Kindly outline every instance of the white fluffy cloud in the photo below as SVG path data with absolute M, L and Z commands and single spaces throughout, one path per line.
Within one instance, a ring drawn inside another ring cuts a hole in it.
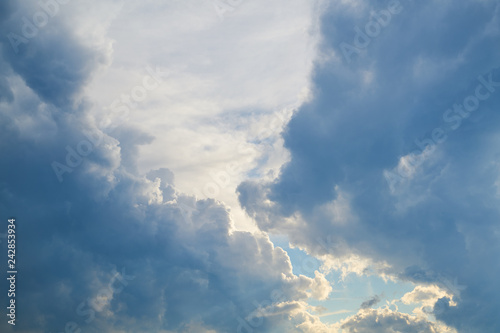
M 362 310 L 357 314 L 343 321 L 341 327 L 345 333 L 430 333 L 452 333 L 452 331 L 447 329 L 443 330 L 440 326 L 421 318 L 398 312 L 387 309 L 368 309 L 366 310 Z

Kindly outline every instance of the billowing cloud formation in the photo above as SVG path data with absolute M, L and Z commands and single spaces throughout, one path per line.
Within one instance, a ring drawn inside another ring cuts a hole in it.
M 325 260 L 330 268 L 348 267 L 361 274 L 379 273 L 427 285 L 436 284 L 455 295 L 456 306 L 450 306 L 451 299 L 442 298 L 436 317 L 463 332 L 496 332 L 500 330 L 500 321 L 494 312 L 500 307 L 497 283 L 500 273 L 497 257 L 500 253 L 499 164 L 498 108 L 500 104 L 500 31 L 498 27 L 500 7 L 497 1 L 473 1 L 457 2 L 400 0 L 391 2 L 377 1 L 333 2 L 322 19 L 323 55 L 317 63 L 314 77 L 315 97 L 300 109 L 290 122 L 284 135 L 285 145 L 291 152 L 291 161 L 284 167 L 278 179 L 272 183 L 245 182 L 239 186 L 240 201 L 262 230 L 288 235 L 292 243 Z
M 371 310 L 363 310 L 356 315 L 349 318 L 343 322 L 342 327 L 346 333 L 386 333 L 390 332 L 399 333 L 431 333 L 444 332 L 435 325 L 423 319 L 387 309 L 379 310 L 369 309 Z
M 54 21 L 27 43 L 21 43 L 18 51 L 3 39 L 1 65 L 6 77 L 0 83 L 2 98 L 0 102 L 0 150 L 5 158 L 0 161 L 0 206 L 4 219 L 14 215 L 17 221 L 18 292 L 16 296 L 18 316 L 16 331 L 23 332 L 228 332 L 268 325 L 258 314 L 259 304 L 283 309 L 283 318 L 274 321 L 275 326 L 286 325 L 288 332 L 302 332 L 301 324 L 318 320 L 309 313 L 306 307 L 286 309 L 287 302 L 303 302 L 310 298 L 325 299 L 331 291 L 330 283 L 317 271 L 314 278 L 294 275 L 287 252 L 273 246 L 266 234 L 254 234 L 234 230 L 226 206 L 213 200 L 199 200 L 178 192 L 173 183 L 174 175 L 166 168 L 139 175 L 133 158 L 138 146 L 155 139 L 133 127 L 124 127 L 108 135 L 101 132 L 87 112 L 90 107 L 81 94 L 89 77 L 108 56 L 107 51 L 87 47 L 60 22 Z M 15 28 L 17 10 L 28 12 L 40 9 L 34 5 L 19 9 L 11 2 L 11 12 L 2 17 L 2 34 L 6 35 Z M 2 320 L 0 326 L 2 332 L 12 331 L 12 327 Z M 297 318 L 290 327 L 286 310 Z M 8 290 L 5 279 L 0 285 L 3 290 Z
M 330 285 L 319 272 L 314 279 L 294 275 L 286 252 L 273 246 L 267 237 L 233 230 L 226 207 L 211 200 L 199 201 L 176 192 L 173 186 L 171 173 L 165 169 L 149 173 L 147 178 L 128 173 L 120 160 L 122 147 L 113 138 L 101 138 L 106 142 L 80 165 L 81 173 L 76 172 L 59 183 L 47 158 L 55 147 L 63 148 L 58 142 L 76 142 L 82 135 L 75 130 L 74 137 L 60 130 L 53 139 L 38 140 L 12 123 L 2 134 L 2 151 L 10 159 L 1 161 L 4 173 L 17 176 L 2 179 L 2 210 L 15 215 L 18 221 L 18 258 L 22 278 L 18 297 L 19 311 L 35 319 L 19 321 L 18 327 L 31 332 L 64 330 L 67 324 L 97 331 L 125 330 L 130 332 L 170 330 L 195 332 L 198 325 L 222 332 L 234 330 L 239 326 L 238 318 L 246 318 L 255 311 L 254 303 L 269 299 L 274 304 L 292 300 L 304 300 L 310 297 L 326 298 L 331 290 Z M 109 286 L 117 277 L 127 283 L 121 289 L 119 283 Z M 35 122 L 43 120 L 37 115 L 30 119 Z M 29 165 L 24 156 L 30 156 Z M 70 126 L 69 122 L 58 127 Z M 274 300 L 273 293 L 279 294 Z

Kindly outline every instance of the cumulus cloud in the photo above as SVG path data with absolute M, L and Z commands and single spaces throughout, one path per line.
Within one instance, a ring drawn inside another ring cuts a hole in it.
M 445 291 L 436 286 L 416 286 L 414 290 L 404 295 L 401 300 L 404 304 L 417 303 L 422 303 L 423 305 L 432 306 L 435 304 L 438 299 L 445 297 L 451 297 L 454 295 L 451 295 Z
M 436 325 L 424 319 L 402 313 L 397 312 L 386 309 L 379 310 L 373 309 L 363 310 L 354 316 L 350 317 L 343 322 L 341 328 L 347 333 L 402 333 L 441 333 L 448 332 L 439 329 Z
M 23 313 L 24 319 L 17 322 L 16 330 L 30 332 L 81 330 L 97 332 L 226 332 L 238 330 L 239 318 L 245 318 L 255 310 L 254 302 L 270 300 L 271 304 L 290 301 L 303 302 L 310 298 L 325 299 L 332 289 L 322 273 L 317 272 L 314 278 L 294 275 L 287 252 L 273 245 L 265 233 L 254 234 L 234 229 L 227 206 L 212 199 L 202 200 L 182 193 L 175 186 L 173 173 L 165 168 L 153 170 L 144 175 L 139 173 L 136 159 L 139 146 L 150 143 L 155 138 L 135 126 L 125 126 L 103 133 L 90 112 L 92 106 L 83 93 L 90 77 L 109 56 L 107 48 L 97 49 L 68 27 L 64 19 L 55 17 L 37 37 L 19 46 L 19 54 L 3 39 L 2 73 L 7 73 L 0 86 L 3 96 L 0 102 L 0 149 L 7 158 L 1 160 L 0 206 L 3 213 L 17 218 L 19 276 L 18 313 Z M 24 7 L 12 4 L 11 12 L 3 17 L 2 33 L 16 29 L 19 18 L 39 8 L 33 3 Z M 0 330 L 10 332 L 13 328 L 2 320 Z M 275 324 L 289 325 L 285 316 Z M 3 280 L 1 288 L 8 287 Z M 280 298 L 271 298 L 277 292 Z
M 207 332 L 236 330 L 238 319 L 253 311 L 253 301 L 267 300 L 274 290 L 281 290 L 283 300 L 305 300 L 310 297 L 325 298 L 332 289 L 321 273 L 317 272 L 315 278 L 294 275 L 288 255 L 280 248 L 275 248 L 266 235 L 233 230 L 227 207 L 211 199 L 201 200 L 179 193 L 175 188 L 173 175 L 167 168 L 149 172 L 147 177 L 134 173 L 133 161 L 126 154 L 142 140 L 133 140 L 134 146 L 126 140 L 104 136 L 103 143 L 60 183 L 50 165 L 54 150 L 64 152 L 64 145 L 75 146 L 84 135 L 78 128 L 84 121 L 75 122 L 70 115 L 63 122 L 50 112 L 25 116 L 36 122 L 48 116 L 58 129 L 53 138 L 38 141 L 35 133 L 24 133 L 11 117 L 10 111 L 19 107 L 24 97 L 16 94 L 14 104 L 2 105 L 2 118 L 10 120 L 2 134 L 2 152 L 11 157 L 1 162 L 2 173 L 17 176 L 2 179 L 2 210 L 14 215 L 19 222 L 18 232 L 24 240 L 18 244 L 18 260 L 23 266 L 23 292 L 18 295 L 19 311 L 28 314 L 33 320 L 20 321 L 17 327 L 32 332 L 64 330 L 67 323 L 95 331 L 159 331 L 163 329 L 190 332 L 202 326 Z M 119 293 L 101 293 L 123 267 L 126 276 L 135 276 Z M 99 131 L 88 122 L 86 130 Z M 2 330 L 9 331 L 6 323 L 2 322 Z M 64 153 L 56 157 L 64 162 Z M 50 299 L 50 304 L 42 307 Z
M 436 318 L 458 329 L 469 332 L 497 332 L 500 324 L 491 310 L 499 307 L 495 285 L 500 273 L 498 266 L 492 264 L 499 252 L 498 231 L 499 208 L 498 201 L 498 113 L 494 111 L 500 103 L 498 30 L 490 27 L 498 18 L 499 6 L 495 1 L 465 2 L 459 4 L 435 1 L 398 1 L 401 11 L 391 14 L 391 20 L 378 30 L 362 36 L 358 31 L 389 8 L 386 2 L 332 2 L 322 19 L 323 44 L 313 79 L 315 96 L 294 115 L 284 133 L 285 146 L 291 152 L 291 160 L 282 169 L 278 180 L 270 182 L 243 182 L 238 189 L 241 203 L 262 229 L 268 232 L 288 235 L 292 243 L 323 259 L 331 267 L 342 267 L 342 261 L 353 262 L 345 268 L 359 274 L 376 274 L 426 285 L 434 284 L 447 291 L 447 281 L 458 280 L 458 284 L 467 287 L 452 291 L 458 306 L 439 307 L 444 311 L 435 311 Z M 339 46 L 344 42 L 357 45 L 357 50 L 347 60 Z M 443 297 L 440 302 L 451 303 L 451 298 Z M 433 331 L 429 325 L 422 330 Z

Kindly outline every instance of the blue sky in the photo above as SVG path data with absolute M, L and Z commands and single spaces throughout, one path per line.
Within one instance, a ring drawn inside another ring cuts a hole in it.
M 500 4 L 495 0 L 380 0 L 277 0 L 97 1 L 69 0 L 13 1 L 0 2 L 0 193 L 2 268 L 7 271 L 7 218 L 16 217 L 17 315 L 15 327 L 2 319 L 1 332 L 140 332 L 223 333 L 227 332 L 358 333 L 414 332 L 439 333 L 499 332 L 500 176 L 499 126 L 500 86 Z M 0 302 L 5 309 L 10 299 L 3 295 Z M 9 286 L 4 279 L 0 286 L 6 292 Z

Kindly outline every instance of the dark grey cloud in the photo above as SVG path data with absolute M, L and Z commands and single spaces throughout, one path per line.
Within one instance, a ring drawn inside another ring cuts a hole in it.
M 3 57 L 32 90 L 38 94 L 45 102 L 51 103 L 66 110 L 79 94 L 82 87 L 88 80 L 94 69 L 108 61 L 109 55 L 100 50 L 96 50 L 86 47 L 75 35 L 71 25 L 74 23 L 65 18 L 64 6 L 72 6 L 71 2 L 65 1 L 30 1 L 20 2 L 8 1 L 3 4 L 5 11 L 0 19 L 1 50 Z M 46 3 L 53 4 L 49 6 L 41 6 Z
M 121 330 L 130 332 L 167 330 L 188 332 L 191 326 L 196 324 L 222 332 L 235 331 L 239 325 L 238 318 L 245 318 L 255 310 L 254 303 L 269 299 L 275 289 L 283 294 L 283 299 L 304 299 L 325 289 L 326 282 L 293 275 L 287 254 L 281 248 L 275 248 L 266 236 L 234 231 L 226 207 L 211 200 L 200 200 L 178 193 L 173 185 L 173 175 L 167 168 L 149 172 L 148 178 L 129 172 L 135 168 L 122 158 L 121 141 L 108 137 L 70 174 L 60 183 L 51 168 L 52 158 L 63 159 L 66 145 L 74 146 L 85 136 L 78 129 L 85 123 L 80 117 L 78 122 L 70 115 L 53 119 L 59 130 L 44 140 L 36 140 L 37 133 L 25 133 L 9 116 L 17 106 L 10 105 L 2 110 L 4 128 L 1 135 L 1 153 L 10 158 L 1 160 L 1 211 L 17 218 L 18 252 L 18 330 L 32 332 L 63 331 L 66 324 L 90 332 Z M 118 293 L 112 293 L 107 299 L 98 297 L 122 268 L 125 276 L 136 276 Z M 2 331 L 11 332 L 10 326 L 3 321 L 0 325 Z M 32 120 L 40 120 L 43 115 L 31 114 Z M 88 123 L 85 129 L 96 131 Z M 3 280 L 1 288 L 8 287 Z M 15 101 L 23 99 L 16 95 Z M 133 146 L 141 141 L 136 139 Z
M 445 281 L 457 278 L 460 284 L 467 286 L 457 298 L 458 305 L 435 315 L 450 325 L 468 332 L 497 332 L 500 324 L 491 311 L 499 306 L 495 285 L 500 273 L 500 267 L 494 264 L 499 253 L 498 136 L 500 93 L 499 31 L 497 26 L 499 9 L 497 1 L 448 3 L 433 1 L 401 1 L 402 11 L 348 64 L 338 46 L 343 42 L 352 43 L 356 26 L 363 27 L 373 11 L 378 12 L 387 8 L 387 3 L 362 1 L 359 7 L 333 2 L 322 19 L 323 40 L 321 61 L 317 63 L 314 75 L 314 98 L 297 111 L 284 133 L 285 145 L 291 152 L 291 161 L 282 168 L 280 177 L 271 184 L 245 182 L 239 186 L 240 201 L 250 215 L 255 217 L 261 230 L 288 234 L 293 244 L 304 247 L 312 253 L 347 261 L 353 253 L 392 266 L 378 271 L 421 283 L 435 283 L 446 288 Z M 475 111 L 454 110 L 454 104 L 472 100 L 466 98 L 474 95 L 479 85 L 481 93 L 490 93 Z M 427 143 L 439 130 L 448 136 L 433 148 L 425 151 Z M 396 182 L 386 176 L 405 167 L 407 173 Z M 483 84 L 490 80 L 497 83 Z
M 12 216 L 17 219 L 17 322 L 15 329 L 3 320 L 0 324 L 1 332 L 57 332 L 68 331 L 103 332 L 169 332 L 237 331 L 242 320 L 253 326 L 255 304 L 264 301 L 278 304 L 291 299 L 300 301 L 311 297 L 325 298 L 330 290 L 329 284 L 321 274 L 313 278 L 294 276 L 286 251 L 275 248 L 265 234 L 254 234 L 233 230 L 227 207 L 212 200 L 201 200 L 182 194 L 175 189 L 173 173 L 164 167 L 141 176 L 136 167 L 138 145 L 150 143 L 153 137 L 137 129 L 123 126 L 107 134 L 101 132 L 88 115 L 90 105 L 78 95 L 105 55 L 84 46 L 56 19 L 14 55 L 3 40 L 1 64 L 6 64 L 7 81 L 12 82 L 3 89 L 11 94 L 0 103 L 0 151 L 5 158 L 0 159 L 0 210 L 4 220 Z M 86 139 L 91 146 L 85 157 L 69 157 L 74 166 L 59 180 L 52 166 L 54 161 L 64 164 L 70 151 L 78 151 Z M 19 12 L 13 11 L 2 27 L 4 32 L 14 28 Z M 8 290 L 5 278 L 0 284 L 1 290 Z M 6 243 L 2 242 L 2 251 L 6 254 Z M 6 298 L 1 298 L 1 305 L 6 307 Z M 281 297 L 272 298 L 277 291 Z M 261 328 L 268 327 L 263 320 Z
M 274 247 L 267 237 L 232 230 L 227 208 L 211 200 L 197 200 L 174 190 L 172 173 L 167 168 L 150 172 L 148 178 L 128 172 L 134 168 L 121 158 L 121 142 L 112 138 L 102 138 L 106 143 L 96 148 L 63 182 L 59 182 L 50 165 L 53 158 L 64 159 L 64 146 L 77 144 L 84 136 L 77 128 L 84 124 L 83 120 L 75 121 L 72 116 L 56 119 L 58 131 L 45 140 L 36 140 L 36 133 L 26 133 L 13 122 L 4 108 L 2 115 L 4 127 L 1 136 L 1 151 L 10 158 L 1 160 L 1 211 L 17 218 L 18 252 L 18 330 L 32 332 L 63 331 L 67 323 L 90 332 L 121 330 L 130 332 L 167 330 L 188 332 L 190 325 L 196 324 L 222 332 L 235 331 L 239 325 L 238 318 L 245 318 L 255 310 L 254 302 L 270 299 L 273 290 L 280 290 L 284 299 L 305 299 L 325 286 L 313 279 L 293 276 L 288 256 L 282 249 Z M 117 273 L 123 270 L 125 276 L 136 276 L 118 293 L 114 293 L 107 299 L 98 297 Z M 12 331 L 3 321 L 0 325 L 2 331 Z M 41 115 L 29 115 L 36 121 Z M 7 287 L 4 280 L 0 287 Z M 60 156 L 53 156 L 59 150 Z
M 377 295 L 374 296 L 368 300 L 363 302 L 360 307 L 361 309 L 365 309 L 370 308 L 377 304 L 381 301 L 380 297 Z

